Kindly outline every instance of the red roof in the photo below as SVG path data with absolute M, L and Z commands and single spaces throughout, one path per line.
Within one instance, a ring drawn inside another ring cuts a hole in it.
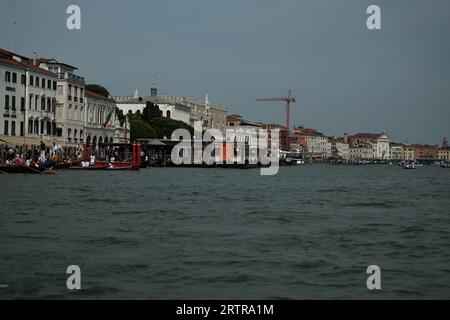
M 24 70 L 28 69 L 39 73 L 46 74 L 50 76 L 56 77 L 58 76 L 54 73 L 49 71 L 41 68 L 33 64 L 31 60 L 25 57 L 11 52 L 3 49 L 0 49 L 0 62 L 7 65 L 14 66 L 23 70 Z M 18 61 L 13 58 L 15 56 L 27 61 L 22 62 Z

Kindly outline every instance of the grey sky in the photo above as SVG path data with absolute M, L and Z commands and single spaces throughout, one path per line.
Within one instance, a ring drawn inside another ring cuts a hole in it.
M 225 1 L 203 0 L 158 1 L 106 0 L 73 1 L 59 0 L 0 0 L 0 47 L 28 55 L 35 49 L 40 57 L 53 57 L 78 67 L 89 83 L 99 83 L 106 86 L 113 95 L 129 95 L 136 89 L 149 94 L 152 76 L 156 78 L 160 92 L 203 98 L 207 91 L 211 101 L 229 106 L 229 113 L 238 113 L 251 120 L 284 123 L 284 108 L 282 104 L 256 103 L 255 98 L 277 96 L 292 88 L 298 100 L 292 110 L 292 123 L 318 128 L 328 134 L 340 135 L 360 131 L 387 131 L 394 140 L 422 143 L 440 143 L 443 136 L 450 136 L 450 0 L 387 0 L 281 0 L 229 0 Z M 66 9 L 69 4 L 79 4 L 82 11 L 82 30 L 70 31 L 65 28 Z M 382 10 L 382 31 L 369 31 L 366 27 L 366 9 L 369 4 L 378 4 Z M 14 42 L 13 21 L 17 22 Z

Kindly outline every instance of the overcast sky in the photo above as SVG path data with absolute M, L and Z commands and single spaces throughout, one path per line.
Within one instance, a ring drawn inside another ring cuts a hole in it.
M 255 103 L 256 98 L 284 95 L 290 87 L 298 99 L 291 114 L 292 123 L 316 128 L 330 135 L 341 135 L 346 132 L 387 132 L 395 141 L 439 144 L 444 136 L 450 136 L 450 1 L 446 0 L 303 0 L 188 0 L 173 1 L 169 0 L 95 0 L 77 1 L 55 0 L 0 0 L 0 47 L 31 56 L 34 49 L 42 57 L 51 57 L 76 66 L 89 83 L 98 83 L 107 87 L 113 95 L 131 95 L 136 88 L 142 95 L 149 94 L 152 76 L 156 79 L 159 92 L 203 99 L 207 91 L 211 102 L 228 106 L 230 113 L 238 113 L 250 120 L 284 123 L 284 105 L 273 103 Z M 378 4 L 382 11 L 382 30 L 369 31 L 366 26 L 366 10 L 369 4 Z M 71 31 L 66 28 L 66 7 L 77 3 L 81 8 L 81 30 Z

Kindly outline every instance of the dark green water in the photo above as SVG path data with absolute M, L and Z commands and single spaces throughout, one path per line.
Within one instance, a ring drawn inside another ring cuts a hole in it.
M 407 299 L 450 298 L 450 170 L 432 167 L 404 170 L 396 166 L 368 166 L 352 167 L 316 165 L 312 166 L 281 168 L 278 176 L 259 176 L 259 170 L 195 169 L 178 168 L 147 169 L 136 172 L 82 172 L 62 171 L 57 175 L 18 175 L 0 176 L 0 298 L 80 298 L 201 299 L 224 298 L 246 299 L 287 298 L 295 299 L 314 298 L 394 298 Z M 66 267 L 73 264 L 81 266 L 82 290 L 75 292 L 66 289 Z M 380 265 L 382 273 L 382 291 L 369 291 L 366 286 L 366 268 L 370 265 Z

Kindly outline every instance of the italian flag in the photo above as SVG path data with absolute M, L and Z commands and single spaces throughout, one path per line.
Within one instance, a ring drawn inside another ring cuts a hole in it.
M 112 109 L 107 116 L 106 119 L 106 120 L 103 125 L 105 126 L 103 127 L 107 127 L 109 123 L 112 116 L 112 111 L 113 113 Z

